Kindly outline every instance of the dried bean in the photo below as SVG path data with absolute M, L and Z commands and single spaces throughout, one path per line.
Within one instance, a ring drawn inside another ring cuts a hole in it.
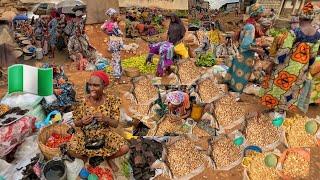
M 304 178 L 308 176 L 309 174 L 309 166 L 310 166 L 309 162 L 305 159 L 299 154 L 295 152 L 292 152 L 288 154 L 285 161 L 284 162 L 283 166 L 284 174 L 293 178 L 294 179 L 300 178 Z
M 149 101 L 157 97 L 158 96 L 158 92 L 156 87 L 154 87 L 150 79 L 149 79 L 145 77 L 143 78 L 142 78 L 136 83 L 135 84 L 135 90 L 134 88 L 135 95 L 139 104 L 144 104 L 149 103 Z
M 250 164 L 247 168 L 248 172 L 248 176 L 253 180 L 276 180 L 280 179 L 275 168 L 270 168 L 265 165 L 264 161 L 266 154 L 261 153 L 257 153 L 252 159 L 250 162 Z
M 219 96 L 223 94 L 223 91 L 219 88 L 218 84 L 216 84 L 213 80 L 209 79 L 206 79 L 200 83 L 199 86 L 199 92 L 200 98 L 201 98 L 203 102 L 207 103 L 211 103 L 213 98 Z
M 229 166 L 232 163 L 240 159 L 241 155 L 241 148 L 234 145 L 233 141 L 229 138 L 228 137 L 224 137 L 212 143 L 212 148 L 213 150 L 211 155 L 214 160 L 216 164 L 217 168 L 221 168 Z
M 189 60 L 184 62 L 179 65 L 179 72 L 178 72 L 181 83 L 181 84 L 185 85 L 192 84 L 194 80 L 195 80 L 200 76 L 201 72 L 199 68 L 200 67 L 197 67 L 193 61 L 192 61 Z
M 205 163 L 205 155 L 196 150 L 193 142 L 185 138 L 184 138 L 180 140 L 179 140 L 172 145 L 168 147 L 168 155 L 167 160 L 168 158 L 168 164 L 174 176 L 179 177 L 183 176 L 188 174 Z

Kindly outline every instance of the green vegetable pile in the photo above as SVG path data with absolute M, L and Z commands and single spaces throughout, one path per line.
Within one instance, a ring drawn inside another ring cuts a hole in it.
M 209 67 L 214 66 L 216 62 L 215 63 L 215 58 L 213 54 L 214 53 L 205 53 L 207 54 L 202 54 L 198 56 L 196 61 L 196 65 L 202 67 Z
M 140 73 L 145 74 L 154 74 L 156 71 L 158 60 L 159 59 L 155 58 L 153 60 L 153 64 L 149 65 L 147 65 L 145 64 L 147 56 L 148 55 L 140 55 L 142 56 L 138 56 L 127 58 L 129 59 L 124 59 L 122 62 L 122 66 L 124 69 L 129 68 L 138 68 L 140 72 Z
M 289 30 L 285 29 L 287 28 L 280 29 L 274 28 L 270 28 L 272 29 L 268 30 L 268 34 L 273 37 L 276 37 Z

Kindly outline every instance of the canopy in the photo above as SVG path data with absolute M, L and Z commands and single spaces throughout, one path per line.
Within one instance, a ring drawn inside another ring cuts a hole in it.
M 22 15 L 17 15 L 16 18 L 15 16 L 13 20 L 15 21 L 18 20 L 28 20 L 28 17 L 26 15 L 20 14 Z
M 76 12 L 72 10 L 77 7 L 84 7 L 85 5 L 85 3 L 83 1 L 79 0 L 65 0 L 63 1 L 59 3 L 58 3 L 56 7 L 59 9 L 61 9 L 61 12 L 67 14 L 73 14 Z

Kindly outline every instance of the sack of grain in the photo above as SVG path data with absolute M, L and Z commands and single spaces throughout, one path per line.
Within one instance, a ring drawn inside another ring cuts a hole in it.
M 133 84 L 134 90 L 133 88 L 133 93 L 137 101 L 137 103 L 146 105 L 151 103 L 158 99 L 158 91 L 156 87 L 152 85 L 152 78 L 151 78 L 147 76 L 141 76 L 134 79 L 133 80 Z
M 320 147 L 320 117 L 315 118 L 311 118 L 299 116 L 298 115 L 292 118 L 286 118 L 283 124 L 284 127 L 285 135 L 284 143 L 287 147 L 292 148 L 316 147 Z
M 272 118 L 269 114 L 265 113 L 265 114 L 258 115 L 247 119 L 245 121 L 245 144 L 248 146 L 256 146 L 260 147 L 263 151 L 271 151 L 278 147 L 279 145 L 283 144 L 285 137 L 285 133 L 283 128 L 281 127 L 275 127 L 272 123 Z
M 238 146 L 234 144 L 234 137 L 235 136 L 221 135 L 220 136 L 212 138 L 209 143 L 209 146 L 208 153 L 211 158 L 214 165 L 214 169 L 216 170 L 220 170 L 227 171 L 235 167 L 241 163 L 244 155 L 243 151 L 245 147 L 246 146 L 242 145 Z
M 205 153 L 201 152 L 201 148 L 197 147 L 195 140 L 188 136 L 180 136 L 178 137 L 171 137 L 166 144 L 165 149 L 164 158 L 167 163 L 167 167 L 169 168 L 171 176 L 169 179 L 180 180 L 190 179 L 202 173 L 205 169 L 208 164 L 210 167 L 210 159 Z
M 222 84 L 218 84 L 218 81 L 216 77 L 212 75 L 213 76 L 205 75 L 207 76 L 202 76 L 201 79 L 198 80 L 197 83 L 198 86 L 197 91 L 201 99 L 201 103 L 210 103 L 219 99 L 226 95 L 227 89 L 226 85 Z
M 278 174 L 276 167 L 278 163 L 277 159 L 278 160 L 281 154 L 279 150 L 277 149 L 271 152 L 255 153 L 254 153 L 249 156 L 244 157 L 243 162 L 242 160 L 242 165 L 244 168 L 243 176 L 243 180 L 254 180 L 259 179 L 262 177 L 266 180 L 277 180 L 281 178 Z M 268 164 L 265 163 L 267 162 Z
M 177 63 L 178 68 L 178 72 L 177 74 L 179 78 L 180 82 L 180 85 L 187 85 L 189 86 L 197 81 L 204 72 L 203 72 L 202 68 L 200 68 L 195 65 L 195 60 L 193 59 L 189 59 L 191 60 L 179 60 L 178 65 Z

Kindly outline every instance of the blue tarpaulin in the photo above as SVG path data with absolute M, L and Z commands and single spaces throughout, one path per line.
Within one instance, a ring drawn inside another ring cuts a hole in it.
M 28 17 L 26 15 L 20 14 L 22 15 L 16 15 L 18 16 L 14 17 L 13 21 L 22 20 L 28 20 Z

